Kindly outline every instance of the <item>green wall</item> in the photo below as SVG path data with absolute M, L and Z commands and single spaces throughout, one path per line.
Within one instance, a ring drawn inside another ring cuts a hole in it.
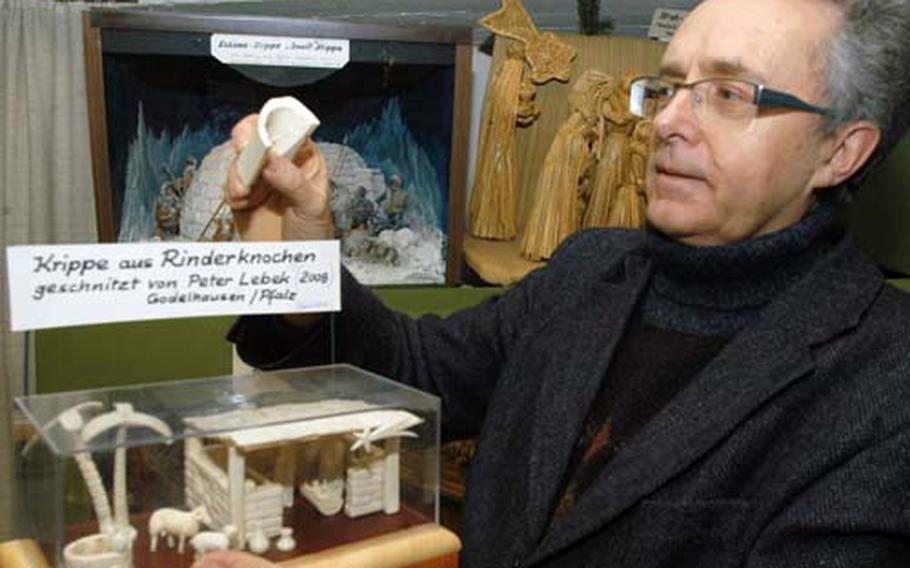
M 43 393 L 229 374 L 232 369 L 231 345 L 224 338 L 233 321 L 234 317 L 218 317 L 136 322 L 62 328 L 37 331 L 35 339 L 37 392 Z M 487 297 L 503 292 L 501 288 L 477 287 L 376 288 L 377 295 L 389 306 L 413 316 L 430 313 L 446 316 L 455 310 L 477 304 Z
M 224 338 L 235 318 L 217 317 L 137 322 L 63 328 L 37 331 L 35 336 L 37 392 L 43 393 L 229 374 L 232 366 L 231 346 Z M 387 305 L 413 316 L 429 313 L 445 316 L 455 310 L 477 304 L 486 298 L 503 292 L 501 288 L 484 287 L 438 288 L 385 288 L 374 290 Z M 893 285 L 910 292 L 910 278 L 891 281 Z

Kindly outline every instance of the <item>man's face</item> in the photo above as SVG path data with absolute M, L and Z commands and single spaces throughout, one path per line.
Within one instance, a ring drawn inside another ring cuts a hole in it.
M 783 228 L 797 221 L 812 203 L 813 178 L 827 151 L 818 128 L 822 120 L 819 115 L 792 110 L 759 109 L 755 117 L 739 125 L 710 118 L 708 109 L 696 117 L 690 89 L 678 91 L 667 107 L 654 118 L 655 145 L 649 161 L 646 186 L 649 221 L 666 234 L 685 243 L 704 246 L 734 243 Z M 700 5 L 680 27 L 663 57 L 661 75 L 680 84 L 713 77 L 744 79 L 793 94 L 806 101 L 821 105 L 824 42 L 833 36 L 841 24 L 840 10 L 823 0 L 710 0 Z

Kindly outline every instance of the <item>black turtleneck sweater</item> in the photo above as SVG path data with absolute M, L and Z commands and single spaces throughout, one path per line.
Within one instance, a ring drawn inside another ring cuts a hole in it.
M 569 509 L 612 459 L 661 408 L 688 384 L 740 329 L 750 324 L 771 300 L 806 274 L 815 262 L 829 252 L 841 235 L 833 205 L 821 205 L 799 223 L 780 231 L 733 245 L 712 247 L 693 247 L 673 241 L 652 228 L 648 229 L 648 250 L 654 269 L 645 293 L 621 339 L 604 381 L 590 409 L 578 439 L 554 516 L 558 518 Z

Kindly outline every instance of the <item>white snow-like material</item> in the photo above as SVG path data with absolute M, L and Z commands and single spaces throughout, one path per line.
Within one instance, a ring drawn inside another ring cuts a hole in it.
M 408 228 L 383 231 L 376 237 L 379 242 L 395 250 L 399 260 L 397 265 L 350 257 L 346 257 L 344 264 L 360 283 L 367 285 L 386 284 L 392 282 L 414 284 L 439 284 L 445 282 L 445 260 L 442 255 L 444 236 L 439 228 L 422 228 L 415 231 Z

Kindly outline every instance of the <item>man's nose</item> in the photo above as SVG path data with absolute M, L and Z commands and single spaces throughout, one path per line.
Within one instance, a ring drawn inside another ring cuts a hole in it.
M 700 124 L 695 112 L 696 101 L 692 98 L 696 95 L 690 89 L 679 89 L 673 95 L 665 107 L 659 111 L 653 120 L 653 126 L 658 139 L 666 141 L 674 137 L 678 137 L 690 141 L 695 140 L 700 132 Z

